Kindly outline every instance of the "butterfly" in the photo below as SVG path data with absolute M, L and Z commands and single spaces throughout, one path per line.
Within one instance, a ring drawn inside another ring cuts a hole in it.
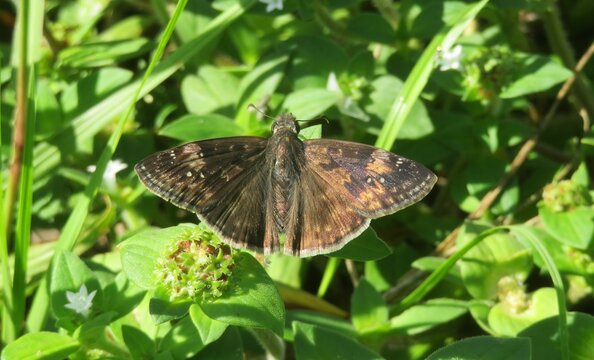
M 272 126 L 272 136 L 268 138 L 246 136 L 212 139 L 192 142 L 150 155 L 135 166 L 139 178 L 150 191 L 179 207 L 193 212 L 225 242 L 237 248 L 245 248 L 267 254 L 281 250 L 280 234 L 284 234 L 283 253 L 303 257 L 337 251 L 368 227 L 371 219 L 391 214 L 420 200 L 428 194 L 436 182 L 436 175 L 419 163 L 375 147 L 358 143 L 328 139 L 302 140 L 298 138 L 299 126 L 292 114 L 286 113 L 276 118 Z

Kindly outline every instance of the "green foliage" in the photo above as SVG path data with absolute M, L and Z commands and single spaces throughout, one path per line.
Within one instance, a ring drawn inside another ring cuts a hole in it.
M 213 359 L 275 358 L 320 359 L 593 359 L 594 343 L 594 210 L 591 174 L 594 141 L 588 120 L 594 118 L 593 71 L 588 58 L 576 65 L 592 39 L 591 1 L 553 2 L 493 0 L 457 1 L 282 0 L 282 9 L 269 9 L 275 1 L 250 0 L 117 2 L 78 0 L 0 5 L 0 260 L 2 264 L 2 359 Z M 231 136 L 269 136 L 273 117 L 289 111 L 302 121 L 300 139 L 330 138 L 374 144 L 425 164 L 439 176 L 439 183 L 422 203 L 372 222 L 370 227 L 335 253 L 309 258 L 255 254 L 226 245 L 192 214 L 176 208 L 145 191 L 133 171 L 134 164 L 151 153 L 188 141 Z

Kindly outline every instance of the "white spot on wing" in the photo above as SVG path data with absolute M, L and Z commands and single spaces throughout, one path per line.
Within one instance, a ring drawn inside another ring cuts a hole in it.
M 187 177 L 191 177 L 192 176 L 192 172 L 190 171 L 189 170 L 186 174 Z

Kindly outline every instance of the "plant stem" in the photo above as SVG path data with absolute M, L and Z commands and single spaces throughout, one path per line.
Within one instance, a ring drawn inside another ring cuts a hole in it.
M 542 18 L 547 37 L 553 51 L 559 56 L 566 67 L 572 70 L 576 68 L 576 61 L 573 50 L 564 31 L 558 8 L 554 0 L 549 0 L 548 10 L 542 14 Z M 578 106 L 585 108 L 590 119 L 594 118 L 594 98 L 593 91 L 585 80 L 583 74 L 576 72 L 575 86 L 573 90 L 576 96 L 578 102 Z

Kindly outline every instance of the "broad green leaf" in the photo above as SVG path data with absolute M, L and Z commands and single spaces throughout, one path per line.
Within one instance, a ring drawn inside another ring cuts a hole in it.
M 196 115 L 188 114 L 167 124 L 159 131 L 159 135 L 173 138 L 185 142 L 213 138 L 236 136 L 244 135 L 247 132 L 239 126 L 232 120 L 222 115 L 214 114 Z
M 124 342 L 129 350 L 131 354 L 133 359 L 141 359 L 154 358 L 156 350 L 156 346 L 149 336 L 136 327 L 128 325 L 122 325 L 122 334 Z
M 353 324 L 358 331 L 362 333 L 385 325 L 388 319 L 388 309 L 384 300 L 381 294 L 363 277 L 360 280 L 351 298 L 351 316 Z
M 322 132 L 322 126 L 320 125 L 312 125 L 314 126 L 309 126 L 301 130 L 298 135 L 301 140 L 304 140 L 317 139 L 321 138 Z
M 371 84 L 372 90 L 370 97 L 371 103 L 365 107 L 366 111 L 370 114 L 375 116 L 375 126 L 367 129 L 370 133 L 378 134 L 380 129 L 389 115 L 391 103 L 400 96 L 403 86 L 403 82 L 399 79 L 391 75 L 383 75 L 374 80 Z M 410 112 L 410 120 L 404 123 L 398 137 L 400 139 L 418 139 L 431 133 L 435 130 L 424 104 L 420 100 L 415 102 Z
M 233 76 L 212 66 L 202 66 L 197 75 L 189 75 L 184 78 L 181 85 L 181 92 L 184 103 L 189 112 L 198 115 L 202 115 L 228 107 L 232 107 L 236 103 L 239 81 Z
M 377 261 L 367 261 L 365 264 L 365 277 L 376 289 L 378 291 L 382 292 L 390 288 L 397 280 L 401 276 L 405 273 L 410 270 L 411 263 L 420 255 L 410 246 L 403 242 L 393 248 L 393 253 Z
M 590 207 L 582 206 L 575 209 L 563 212 L 556 212 L 545 206 L 539 206 L 539 215 L 547 231 L 563 244 L 584 250 L 589 248 L 594 238 L 594 209 Z
M 222 336 L 216 341 L 208 345 L 195 356 L 194 359 L 199 360 L 209 360 L 213 359 L 222 360 L 241 360 L 245 359 L 244 354 L 244 345 L 239 330 L 235 327 L 228 327 Z
M 154 276 L 155 267 L 155 263 L 157 259 L 166 249 L 171 243 L 185 234 L 195 225 L 183 225 L 161 229 L 154 229 L 143 231 L 133 236 L 125 241 L 120 245 L 121 249 L 122 265 L 123 270 L 128 278 L 138 286 L 143 289 L 153 289 L 157 287 Z
M 578 312 L 569 312 L 567 320 L 569 335 L 569 355 L 571 360 L 591 360 L 594 353 L 594 317 L 589 314 Z M 558 326 L 559 322 L 558 317 L 552 317 L 534 324 L 517 335 L 520 337 L 526 337 L 530 339 L 532 343 L 532 347 L 533 359 L 561 359 L 561 355 L 558 342 L 559 334 Z
M 96 291 L 93 301 L 93 305 L 91 311 L 102 308 L 102 290 L 98 281 L 93 272 L 79 257 L 68 251 L 60 251 L 54 258 L 51 274 L 50 290 L 51 298 L 51 308 L 56 317 L 61 318 L 71 318 L 76 315 L 75 311 L 64 306 L 69 302 L 66 295 L 67 291 L 78 293 L 84 284 L 89 295 L 92 291 Z
M 465 314 L 468 310 L 468 304 L 463 301 L 451 299 L 432 299 L 422 304 L 413 306 L 400 314 L 390 319 L 389 330 L 391 332 L 412 335 L 420 333 L 438 325 L 447 323 Z
M 504 359 L 509 360 L 519 360 L 540 359 L 537 357 L 533 357 L 531 353 L 531 344 L 529 339 L 523 338 L 499 338 L 488 336 L 480 336 L 461 340 L 438 350 L 429 356 L 427 360 L 496 360 Z
M 477 299 L 493 299 L 498 293 L 498 284 L 501 279 L 507 276 L 511 276 L 521 281 L 526 279 L 532 267 L 532 256 L 529 250 L 512 236 L 505 234 L 495 234 L 486 238 L 479 244 L 473 248 L 465 255 L 460 263 L 461 274 L 466 288 L 473 297 Z
M 562 65 L 545 56 L 530 54 L 516 54 L 517 61 L 519 61 L 518 67 L 520 73 L 514 74 L 516 79 L 504 89 L 500 95 L 501 98 L 512 98 L 546 90 L 557 84 L 569 79 L 574 74 Z
M 212 301 L 201 304 L 201 308 L 208 317 L 232 325 L 270 329 L 278 334 L 282 334 L 284 323 L 285 311 L 283 302 L 274 284 L 260 263 L 248 253 L 239 253 L 236 258 L 233 273 L 230 278 L 231 283 L 223 296 Z
M 26 334 L 6 346 L 1 353 L 0 359 L 5 360 L 10 360 L 14 359 L 25 360 L 41 359 L 46 360 L 59 360 L 64 359 L 79 349 L 80 345 L 76 340 L 66 335 L 50 332 L 38 332 Z
M 370 227 L 354 239 L 347 243 L 344 247 L 337 251 L 327 254 L 327 256 L 360 261 L 369 261 L 381 259 L 391 254 L 391 250 L 389 246 L 379 238 L 373 229 Z
M 293 86 L 296 91 L 308 88 L 325 88 L 327 84 L 328 78 L 331 72 L 338 74 L 342 73 L 346 68 L 348 60 L 345 50 L 328 37 L 317 35 L 315 36 L 301 36 L 295 37 L 289 41 L 293 55 L 292 65 L 288 74 L 293 82 Z
M 458 176 L 452 179 L 451 184 L 451 194 L 462 210 L 469 212 L 474 211 L 488 191 L 495 187 L 506 170 L 507 163 L 499 157 L 492 155 L 482 155 L 476 154 L 465 164 L 464 168 Z M 492 211 L 496 213 L 504 213 L 511 210 L 518 202 L 519 198 L 519 189 L 517 183 L 512 182 L 504 191 L 496 203 Z
M 534 292 L 529 298 L 525 299 L 526 307 L 523 312 L 516 309 L 519 301 L 514 298 L 511 299 L 509 304 L 505 304 L 501 302 L 492 307 L 487 318 L 490 326 L 498 335 L 509 336 L 515 336 L 521 331 L 533 324 L 541 320 L 558 314 L 558 307 L 554 288 L 541 288 Z
M 199 334 L 200 338 L 205 345 L 207 345 L 215 341 L 221 337 L 227 328 L 228 326 L 227 324 L 210 318 L 203 312 L 199 305 L 193 304 L 189 310 L 190 319 L 191 319 Z
M 198 331 L 194 325 L 191 319 L 187 316 L 178 321 L 159 343 L 158 352 L 168 351 L 172 354 L 173 358 L 177 360 L 187 359 L 193 356 L 205 347 Z
M 188 301 L 178 302 L 171 302 L 165 294 L 159 294 L 159 296 L 150 299 L 149 310 L 151 317 L 156 324 L 160 324 L 182 318 L 187 314 L 189 309 L 192 304 Z
M 292 113 L 299 119 L 308 120 L 323 114 L 326 110 L 333 106 L 340 99 L 340 95 L 335 92 L 320 88 L 306 88 L 293 92 L 287 96 L 283 105 L 283 108 Z
M 360 360 L 375 359 L 383 359 L 380 355 L 370 350 L 361 344 L 355 339 L 343 335 L 317 326 L 294 321 L 292 324 L 294 330 L 295 336 L 294 342 L 296 359 L 310 360 L 343 359 L 356 359 Z

